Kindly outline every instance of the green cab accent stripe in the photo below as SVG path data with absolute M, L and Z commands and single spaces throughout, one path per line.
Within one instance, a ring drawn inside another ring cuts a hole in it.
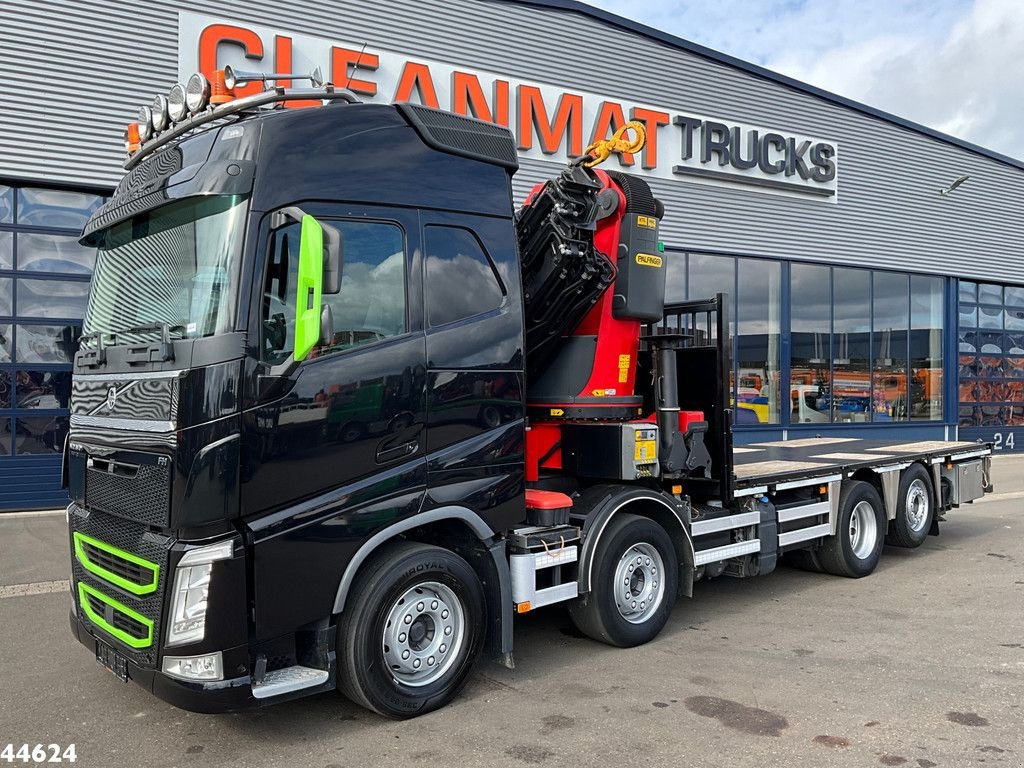
M 76 557 L 83 567 L 100 578 L 109 582 L 135 595 L 146 595 L 157 590 L 160 566 L 102 541 L 76 531 L 73 535 L 75 553 Z M 141 584 L 131 581 L 91 560 L 84 548 L 83 544 L 89 544 L 108 553 L 113 556 L 127 561 L 148 570 L 152 575 L 150 583 Z
M 83 582 L 78 582 L 79 604 L 92 623 L 130 647 L 136 649 L 142 649 L 151 646 L 153 642 L 153 622 L 125 605 L 107 596 Z M 138 638 L 107 622 L 105 618 L 94 611 L 89 600 L 89 596 L 93 597 L 146 627 L 147 636 L 143 638 Z

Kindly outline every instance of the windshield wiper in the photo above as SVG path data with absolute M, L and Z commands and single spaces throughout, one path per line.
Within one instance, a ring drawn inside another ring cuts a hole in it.
M 171 334 L 181 334 L 174 337 L 181 339 L 187 331 L 185 324 L 171 325 L 165 322 L 155 322 L 107 332 L 97 331 L 83 334 L 79 341 L 96 338 L 96 350 L 82 350 L 81 364 L 92 368 L 106 363 L 106 347 L 123 345 L 117 344 L 119 335 L 133 334 L 156 331 L 161 332 L 159 341 L 141 346 L 131 346 L 126 350 L 125 359 L 129 364 L 147 362 L 165 362 L 174 359 L 174 355 Z M 104 344 L 103 336 L 109 336 L 112 340 L 110 344 Z

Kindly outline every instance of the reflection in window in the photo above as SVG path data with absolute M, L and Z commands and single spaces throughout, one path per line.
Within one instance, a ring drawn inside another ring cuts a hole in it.
M 960 302 L 975 303 L 977 302 L 977 284 L 969 281 L 959 281 L 959 285 L 958 289 Z
M 910 417 L 916 420 L 933 420 L 942 418 L 943 362 L 942 358 L 944 305 L 944 280 L 939 277 L 915 276 L 911 276 L 911 320 L 910 353 L 912 376 L 910 383 Z
M 37 363 L 69 363 L 73 360 L 81 327 L 71 326 L 17 325 L 18 340 L 16 356 L 18 362 Z
M 68 418 L 63 416 L 50 416 L 46 417 L 15 418 L 15 454 L 43 454 L 60 453 L 63 449 L 64 439 L 68 429 Z
M 322 301 L 332 307 L 334 333 L 331 344 L 314 346 L 311 358 L 371 343 L 406 332 L 405 255 L 403 232 L 397 225 L 374 222 L 326 221 L 341 231 L 344 245 L 344 267 L 341 289 L 338 294 L 322 296 Z M 282 362 L 294 348 L 295 297 L 300 230 L 298 225 L 290 225 L 276 231 L 272 240 L 264 289 L 263 332 L 264 359 L 272 363 Z
M 0 269 L 13 269 L 13 241 L 14 237 L 12 232 L 0 231 Z
M 874 357 L 873 390 L 873 420 L 881 422 L 890 421 L 902 421 L 908 419 L 908 363 L 907 359 L 909 318 L 909 275 L 875 272 L 873 276 L 873 325 L 872 348 Z
M 738 262 L 738 290 L 736 303 L 737 321 L 737 356 L 738 378 L 736 389 L 735 422 L 739 425 L 751 423 L 780 423 L 780 350 L 781 262 L 741 258 Z
M 102 204 L 102 197 L 86 193 L 36 188 L 19 188 L 18 193 L 18 224 L 57 228 L 82 229 L 90 216 Z
M 671 303 L 685 301 L 687 296 L 686 281 L 686 274 L 687 254 L 674 251 L 667 251 L 663 254 L 666 262 L 666 303 Z
M 4 417 L 0 418 L 0 456 L 6 456 L 11 454 L 11 438 L 12 434 L 11 427 L 12 419 Z
M 0 323 L 0 362 L 10 362 L 13 348 L 12 327 L 10 324 L 6 324 Z
M 964 427 L 1024 426 L 1024 287 L 978 284 L 976 295 L 964 290 L 961 281 L 958 338 L 960 350 L 959 381 L 959 424 Z
M 18 238 L 18 269 L 24 271 L 42 271 L 78 274 L 91 274 L 96 261 L 96 249 L 79 245 L 76 236 L 29 233 L 19 233 Z M 0 255 L 3 250 L 2 239 L 0 239 Z
M 16 372 L 16 407 L 23 409 L 63 409 L 69 407 L 71 388 L 71 371 L 23 371 Z
M 829 267 L 800 264 L 792 264 L 791 269 L 791 373 L 790 381 L 791 421 L 795 423 L 810 423 L 829 422 L 830 416 L 831 378 L 830 368 L 831 350 L 830 316 L 831 312 Z
M 13 210 L 14 190 L 11 188 L 0 184 L 0 223 L 8 224 L 13 222 Z
M 835 268 L 833 272 L 833 382 L 830 402 L 833 422 L 869 422 L 872 409 L 870 367 L 871 305 L 871 272 L 867 270 Z
M 493 264 L 475 235 L 469 230 L 463 228 L 431 225 L 425 228 L 426 275 L 425 282 L 428 322 L 431 328 L 490 311 L 499 307 L 503 299 L 504 290 Z
M 9 316 L 13 314 L 13 298 L 12 294 L 13 282 L 10 278 L 4 278 L 0 277 L 0 316 Z
M 17 314 L 23 317 L 54 318 L 69 318 L 78 319 L 83 317 L 88 300 L 89 290 L 89 283 L 85 281 L 67 281 L 18 279 Z
M 0 409 L 10 408 L 12 399 L 11 379 L 11 375 L 8 371 L 0 370 Z

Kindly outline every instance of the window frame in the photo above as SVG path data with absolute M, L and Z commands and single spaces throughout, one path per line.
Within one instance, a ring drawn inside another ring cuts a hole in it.
M 358 224 L 381 224 L 393 226 L 398 229 L 402 239 L 404 276 L 404 320 L 405 330 L 401 333 L 348 348 L 308 357 L 299 363 L 301 367 L 371 349 L 406 339 L 419 331 L 415 327 L 411 305 L 412 289 L 411 277 L 414 267 L 415 254 L 410 242 L 408 225 L 397 218 L 373 213 L 359 213 L 364 209 L 344 205 L 345 213 L 339 213 L 339 205 L 323 206 L 305 206 L 299 203 L 303 210 L 324 224 L 331 225 L 338 222 L 350 222 Z M 270 245 L 277 232 L 289 225 L 275 228 L 270 226 L 273 213 L 265 216 L 266 232 L 260 239 L 262 250 L 260 258 L 263 267 L 254 274 L 253 296 L 258 299 L 251 302 L 253 309 L 252 316 L 258 328 L 258 340 L 256 346 L 256 357 L 265 370 L 274 366 L 264 358 L 263 297 L 265 293 L 266 273 L 270 265 Z M 342 291 L 344 288 L 344 255 L 343 251 Z
M 509 305 L 509 290 L 498 269 L 495 260 L 478 232 L 469 226 L 438 221 L 427 221 L 422 224 L 423 260 L 423 320 L 425 332 L 430 333 L 468 321 L 498 314 Z M 428 270 L 430 256 L 429 247 L 429 232 L 430 228 L 464 231 L 475 241 L 486 261 L 501 293 L 501 299 L 495 307 L 479 311 L 437 324 L 430 323 L 430 294 Z

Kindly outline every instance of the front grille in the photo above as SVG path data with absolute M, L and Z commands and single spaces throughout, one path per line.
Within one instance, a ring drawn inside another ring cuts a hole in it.
M 154 463 L 131 464 L 93 460 L 86 473 L 85 504 L 89 508 L 98 510 L 156 527 L 169 527 L 171 475 L 169 459 L 153 456 Z
M 96 636 L 115 645 L 123 655 L 137 665 L 147 668 L 155 667 L 159 647 L 163 600 L 166 588 L 170 538 L 148 531 L 145 526 L 95 510 L 87 510 L 74 503 L 69 508 L 72 545 L 80 548 L 85 559 L 96 567 L 89 569 L 81 560 L 77 549 L 71 562 L 77 595 L 82 586 L 91 599 L 81 603 L 80 615 Z M 111 574 L 136 586 L 146 582 L 146 573 L 155 573 L 152 590 L 138 595 L 112 578 Z M 127 610 L 110 609 L 114 602 Z M 119 637 L 117 633 L 125 633 L 132 641 Z M 92 611 L 92 617 L 84 610 L 87 604 Z M 128 555 L 142 562 L 134 562 L 123 556 Z M 145 645 L 138 644 L 141 639 L 149 637 Z
M 79 602 L 87 619 L 94 625 L 98 627 L 130 648 L 137 649 L 145 649 L 153 645 L 154 635 L 154 625 L 152 621 L 142 616 L 124 604 L 102 593 L 83 582 L 78 582 Z
M 122 550 L 110 544 L 76 531 L 73 536 L 75 547 L 75 556 L 84 567 L 105 581 L 109 582 L 135 595 L 142 595 L 155 591 L 158 585 L 159 565 Z

